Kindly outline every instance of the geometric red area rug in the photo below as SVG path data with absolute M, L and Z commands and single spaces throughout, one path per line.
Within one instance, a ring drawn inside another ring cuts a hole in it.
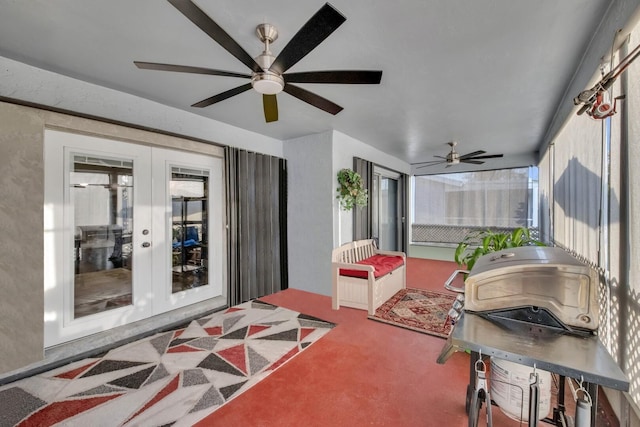
M 185 328 L 161 333 L 111 350 L 99 357 L 84 359 L 54 370 L 0 387 L 0 426 L 126 426 L 190 426 L 254 385 L 330 331 L 335 324 L 256 300 L 247 302 L 193 321 Z
M 377 309 L 374 316 L 367 316 L 370 319 L 436 336 L 447 338 L 452 328 L 452 324 L 447 315 L 455 299 L 455 295 L 427 290 L 403 288 Z

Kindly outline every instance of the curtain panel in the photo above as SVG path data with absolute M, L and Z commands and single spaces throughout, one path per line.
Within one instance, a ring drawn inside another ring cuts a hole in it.
M 415 224 L 486 227 L 506 227 L 531 226 L 533 221 L 530 215 L 529 196 L 529 167 L 499 170 L 416 176 L 414 180 L 414 194 Z
M 638 119 L 640 115 L 640 61 L 636 60 L 621 77 L 621 93 L 626 95 L 626 100 L 621 102 L 620 127 L 620 169 L 623 174 L 620 178 L 620 210 L 619 243 L 620 287 L 617 291 L 620 303 L 620 316 L 619 339 L 622 368 L 628 375 L 631 381 L 630 394 L 635 404 L 636 415 L 640 418 L 640 123 Z M 636 26 L 621 53 L 623 57 L 640 43 L 640 27 Z
M 550 145 L 547 151 L 542 158 L 538 166 L 539 194 L 539 240 L 549 244 L 553 239 L 552 223 L 551 219 L 553 216 L 552 210 L 553 204 L 553 176 L 553 150 L 554 146 Z
M 621 395 L 608 390 L 607 394 L 622 423 L 628 422 L 629 406 L 640 419 L 640 219 L 640 120 L 640 62 L 635 62 L 623 73 L 613 86 L 611 97 L 625 96 L 617 102 L 617 113 L 608 120 L 594 120 L 585 115 L 572 115 L 561 132 L 554 140 L 540 162 L 540 208 L 543 233 L 550 233 L 552 243 L 564 248 L 596 269 L 600 275 L 599 297 L 600 315 L 599 337 L 631 381 L 629 395 Z M 636 27 L 613 60 L 614 65 L 640 43 L 640 28 Z
M 554 243 L 572 252 L 584 261 L 588 261 L 592 265 L 599 265 L 600 224 L 602 176 L 602 151 L 603 147 L 602 122 L 585 116 L 573 115 L 560 133 L 553 142 L 553 216 Z
M 363 180 L 364 188 L 368 190 L 369 198 L 369 203 L 365 206 L 361 208 L 353 208 L 353 240 L 369 239 L 372 235 L 372 205 L 371 200 L 373 189 L 373 172 L 374 166 L 372 162 L 356 157 L 353 158 L 353 170 L 361 175 Z
M 627 271 L 626 260 L 626 239 L 622 238 L 621 231 L 626 228 L 627 219 L 623 218 L 627 211 L 621 207 L 626 201 L 623 191 L 627 181 L 625 177 L 628 172 L 628 163 L 622 155 L 625 142 L 623 136 L 624 122 L 623 118 L 626 114 L 626 107 L 623 103 L 618 105 L 618 113 L 605 122 L 605 137 L 609 137 L 609 148 L 608 157 L 606 161 L 608 173 L 602 178 L 607 180 L 605 199 L 605 208 L 603 212 L 603 246 L 601 251 L 602 281 L 600 296 L 600 324 L 599 333 L 600 339 L 617 361 L 621 360 L 621 350 L 618 344 L 621 330 L 620 303 L 625 294 L 621 285 L 621 273 Z M 621 78 L 614 83 L 612 90 L 614 94 L 619 95 L 622 91 Z M 619 55 L 615 54 L 614 62 L 619 60 Z
M 280 158 L 228 147 L 225 150 L 225 162 L 227 205 L 228 247 L 227 273 L 229 286 L 229 304 L 234 305 L 288 288 L 287 265 L 286 197 L 286 161 Z
M 408 174 L 400 174 L 398 190 L 401 202 L 399 208 L 400 209 L 399 216 L 401 220 L 401 224 L 400 225 L 401 231 L 398 236 L 400 240 L 399 249 L 403 252 L 408 253 L 408 250 L 410 230 L 408 218 L 409 206 L 408 188 L 409 178 Z

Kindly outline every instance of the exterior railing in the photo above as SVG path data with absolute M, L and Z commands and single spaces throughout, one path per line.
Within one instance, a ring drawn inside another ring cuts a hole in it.
M 484 231 L 489 229 L 495 232 L 504 233 L 509 233 L 518 227 L 498 227 L 476 226 L 462 226 L 452 225 L 430 224 L 412 224 L 411 244 L 451 244 L 456 245 L 464 239 L 471 231 Z M 539 239 L 539 228 L 529 228 L 532 239 Z M 470 242 L 473 243 L 480 243 L 478 242 Z

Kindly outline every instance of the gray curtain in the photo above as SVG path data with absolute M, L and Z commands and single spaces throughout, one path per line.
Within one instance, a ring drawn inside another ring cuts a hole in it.
M 399 216 L 400 220 L 398 238 L 399 250 L 406 253 L 408 252 L 408 232 L 409 222 L 407 217 L 407 213 L 409 208 L 408 190 L 408 175 L 402 173 L 398 181 L 399 209 Z
M 229 288 L 229 304 L 234 305 L 288 288 L 287 265 L 286 201 L 286 160 L 279 158 L 227 147 L 225 151 L 228 236 L 228 255 L 227 268 Z
M 361 175 L 364 183 L 364 187 L 368 190 L 369 196 L 369 203 L 365 207 L 353 209 L 353 240 L 369 239 L 373 236 L 372 223 L 372 213 L 373 201 L 374 163 L 354 156 L 353 170 Z M 407 216 L 409 199 L 408 201 L 407 182 L 408 174 L 400 174 L 398 181 L 398 218 L 399 218 L 397 234 L 398 240 L 398 250 L 407 252 L 408 248 L 408 227 Z
M 373 188 L 373 163 L 357 157 L 354 157 L 354 161 L 353 170 L 361 175 L 365 187 L 368 191 L 369 195 L 369 203 L 365 207 L 353 209 L 353 240 L 369 239 L 372 235 L 372 211 L 371 200 Z

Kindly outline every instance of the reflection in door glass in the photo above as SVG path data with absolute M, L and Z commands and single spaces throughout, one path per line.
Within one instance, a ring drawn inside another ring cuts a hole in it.
M 78 154 L 72 154 L 72 166 L 70 174 L 70 198 L 74 211 L 74 319 L 132 304 L 132 286 L 131 263 L 132 249 L 131 240 L 133 225 L 133 161 L 98 157 Z
M 380 174 L 374 174 L 372 195 L 371 199 L 372 213 L 372 238 L 375 239 L 379 249 L 395 251 L 399 250 L 398 227 L 398 180 L 384 176 Z
M 191 168 L 173 167 L 170 185 L 170 192 L 172 200 L 172 293 L 179 292 L 208 284 L 208 207 L 209 175 L 208 171 L 198 170 Z
M 387 250 L 398 250 L 397 227 L 398 229 L 397 214 L 397 190 L 398 182 L 394 179 L 383 177 L 380 184 L 379 215 L 379 227 L 380 249 Z

